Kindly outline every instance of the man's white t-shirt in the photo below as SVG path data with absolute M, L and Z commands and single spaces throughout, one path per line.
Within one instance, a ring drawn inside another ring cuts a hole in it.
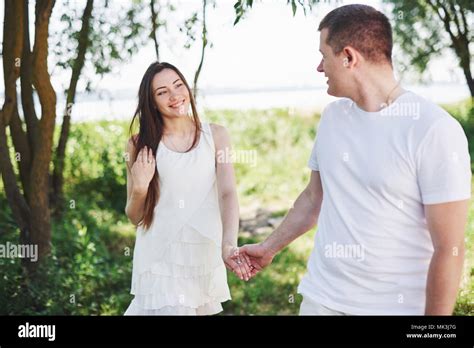
M 469 199 L 471 195 L 471 170 L 467 139 L 459 123 L 440 107 L 411 92 L 405 92 L 381 112 L 365 112 L 349 99 L 341 99 L 328 105 L 322 114 L 314 146 L 308 165 L 312 170 L 320 172 L 323 190 L 323 200 L 318 222 L 314 248 L 309 259 L 307 271 L 297 291 L 312 300 L 333 309 L 356 315 L 424 315 L 427 274 L 433 251 L 433 246 L 424 213 L 424 205 Z

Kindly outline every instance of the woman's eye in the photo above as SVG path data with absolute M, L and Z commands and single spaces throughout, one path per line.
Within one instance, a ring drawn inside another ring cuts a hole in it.
M 180 83 L 175 86 L 178 88 L 182 86 L 184 85 L 181 83 Z
M 166 93 L 166 91 L 162 91 L 164 92 L 160 92 L 159 91 L 158 96 L 160 96 Z

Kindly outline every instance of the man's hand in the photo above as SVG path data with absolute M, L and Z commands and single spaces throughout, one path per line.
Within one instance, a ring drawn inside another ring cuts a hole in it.
M 251 244 L 245 245 L 239 248 L 239 253 L 245 257 L 251 265 L 250 269 L 251 277 L 255 276 L 256 274 L 271 263 L 275 255 L 275 254 L 268 249 L 263 243 L 259 244 Z

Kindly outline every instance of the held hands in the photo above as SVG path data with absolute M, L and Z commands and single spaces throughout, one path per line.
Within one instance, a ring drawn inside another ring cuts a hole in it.
M 224 245 L 222 251 L 222 255 L 226 268 L 232 271 L 242 280 L 248 281 L 252 276 L 252 271 L 253 271 L 250 260 L 246 255 L 241 255 L 239 252 L 239 248 L 231 245 Z
M 131 168 L 131 172 L 133 185 L 133 189 L 139 192 L 148 192 L 148 187 L 154 175 L 156 167 L 156 163 L 151 149 L 145 146 L 145 147 L 141 149 L 137 156 L 136 160 L 133 164 Z
M 271 263 L 275 255 L 262 243 L 260 244 L 251 244 L 245 245 L 240 248 L 229 246 L 223 248 L 223 257 L 226 267 L 237 275 L 240 279 L 248 281 L 249 280 Z

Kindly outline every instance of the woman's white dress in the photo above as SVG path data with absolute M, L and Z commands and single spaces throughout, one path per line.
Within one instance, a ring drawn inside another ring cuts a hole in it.
M 156 160 L 160 185 L 160 197 L 154 211 L 154 220 L 147 231 L 142 226 L 138 226 L 134 251 L 131 293 L 135 296 L 124 315 L 211 315 L 222 311 L 221 303 L 231 299 L 227 281 L 226 269 L 221 256 L 222 228 L 217 191 L 216 174 L 215 147 L 209 123 L 202 123 L 202 130 L 198 145 L 188 153 L 181 153 L 170 150 L 161 142 L 157 148 Z

